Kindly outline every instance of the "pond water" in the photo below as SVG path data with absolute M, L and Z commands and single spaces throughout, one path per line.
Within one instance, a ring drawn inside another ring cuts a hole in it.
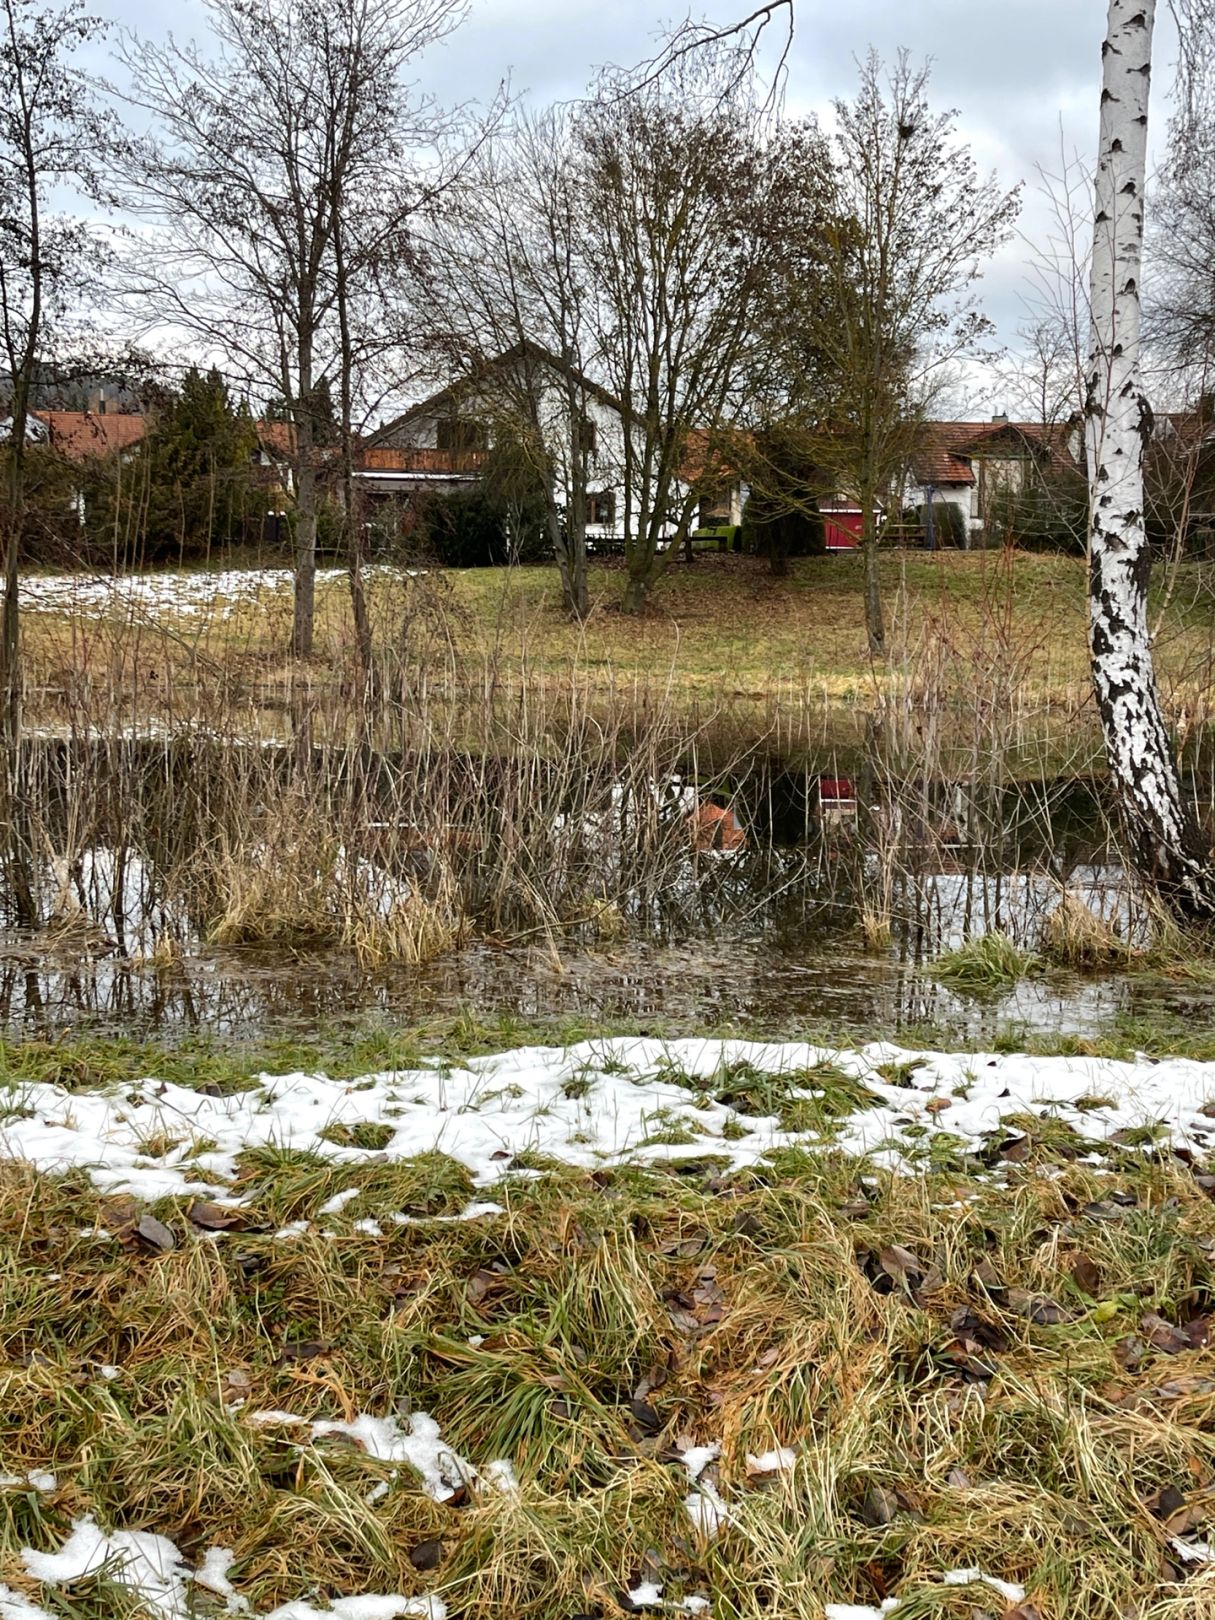
M 257 949 L 195 950 L 169 962 L 135 961 L 112 949 L 11 931 L 0 939 L 0 1028 L 45 1035 L 81 1028 L 133 1037 L 217 1036 L 252 1041 L 376 1023 L 407 1026 L 469 1012 L 486 1021 L 506 1015 L 533 1021 L 625 1022 L 680 1033 L 738 1024 L 780 1037 L 812 1030 L 859 1040 L 931 1026 L 942 1039 L 981 1044 L 1018 1028 L 1042 1034 L 1099 1035 L 1130 1019 L 1215 1020 L 1215 993 L 1135 976 L 1049 973 L 995 993 L 969 994 L 945 986 L 931 969 L 938 945 L 960 937 L 935 907 L 931 926 L 899 926 L 889 946 L 877 952 L 863 950 L 855 929 L 826 910 L 801 920 L 672 940 L 632 938 L 596 946 L 467 946 L 427 965 L 361 969 L 347 951 L 273 952 Z
M 221 829 L 254 868 L 278 859 L 242 806 L 216 822 L 214 762 L 134 743 L 100 752 L 50 744 L 34 755 L 30 779 L 41 792 L 35 905 L 22 916 L 8 893 L 7 924 L 0 922 L 0 1027 L 45 1033 L 87 1027 L 130 1036 L 214 1035 L 254 1040 L 372 1022 L 411 1025 L 468 1011 L 485 1020 L 624 1022 L 681 1032 L 738 1024 L 776 1036 L 815 1031 L 855 1040 L 932 1025 L 938 1039 L 979 1043 L 1014 1029 L 1094 1036 L 1132 1018 L 1211 1020 L 1215 995 L 1134 976 L 1042 974 L 999 993 L 965 994 L 943 984 L 932 968 L 940 953 L 996 928 L 1031 950 L 1066 892 L 1128 940 L 1144 935 L 1144 911 L 1108 846 L 1108 824 L 1092 782 L 1026 783 L 983 796 L 945 784 L 920 785 L 911 810 L 876 799 L 843 819 L 817 778 L 766 769 L 727 796 L 748 832 L 736 849 L 697 848 L 698 790 L 684 777 L 645 782 L 629 799 L 610 781 L 597 798 L 539 821 L 538 884 L 554 873 L 600 884 L 616 926 L 565 929 L 478 925 L 479 942 L 443 952 L 426 966 L 359 967 L 353 951 L 207 947 L 208 930 L 182 881 Z M 351 816 L 349 785 L 339 770 L 325 787 L 346 827 L 324 876 L 342 905 L 357 901 L 373 919 L 427 889 L 436 845 L 416 842 L 402 819 L 383 818 L 367 791 Z M 480 905 L 498 873 L 488 817 L 453 842 L 449 870 L 464 905 Z M 121 840 L 79 838 L 79 826 L 121 828 Z M 266 776 L 262 798 L 273 805 L 277 778 Z M 870 935 L 889 942 L 865 950 L 863 920 Z M 643 823 L 654 841 L 638 859 Z

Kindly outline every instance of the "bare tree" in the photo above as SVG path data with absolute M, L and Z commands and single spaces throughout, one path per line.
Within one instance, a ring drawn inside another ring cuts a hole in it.
M 349 290 L 354 279 L 402 230 L 402 209 L 381 212 L 393 169 L 406 214 L 417 204 L 417 190 L 405 160 L 419 121 L 418 106 L 401 76 L 407 64 L 463 18 L 462 0 L 207 0 L 216 48 L 132 43 L 125 52 L 134 103 L 152 116 L 153 129 L 129 147 L 126 169 L 135 199 L 153 227 L 139 243 L 139 270 L 128 288 L 135 303 L 150 302 L 161 326 L 222 349 L 259 390 L 285 400 L 293 430 L 295 491 L 295 605 L 292 650 L 307 657 L 313 646 L 318 488 L 317 432 L 322 401 L 335 379 L 348 406 L 353 393 Z M 339 283 L 347 323 L 339 317 Z
M 622 406 L 627 580 L 623 607 L 636 611 L 675 555 L 700 500 L 696 482 L 688 478 L 690 444 L 701 448 L 742 418 L 749 355 L 756 341 L 755 315 L 787 232 L 793 230 L 819 189 L 806 183 L 805 163 L 813 149 L 781 141 L 729 45 L 679 57 L 661 80 L 646 79 L 625 96 L 619 76 L 606 76 L 578 120 L 584 205 L 597 230 L 593 266 L 604 379 Z
M 19 582 L 25 511 L 26 455 L 33 387 L 48 362 L 52 337 L 62 338 L 61 325 L 71 303 L 88 283 L 99 252 L 83 223 L 59 211 L 52 200 L 57 188 L 70 184 L 87 192 L 96 190 L 102 131 L 87 78 L 72 62 L 77 49 L 101 32 L 101 22 L 85 13 L 81 0 L 41 7 L 32 0 L 0 0 L 0 333 L 8 375 L 7 475 L 3 510 L 4 600 L 0 653 L 4 735 L 9 751 L 15 750 L 20 735 L 21 693 Z
M 587 509 L 593 475 L 606 459 L 606 440 L 595 433 L 595 418 L 606 393 L 591 377 L 599 362 L 591 263 L 593 238 L 575 173 L 570 111 L 556 107 L 536 116 L 521 116 L 510 131 L 480 152 L 429 237 L 425 258 L 425 303 L 431 314 L 431 348 L 466 381 L 475 409 L 497 442 L 508 443 L 544 504 L 547 532 L 558 566 L 565 605 L 577 619 L 587 615 Z
M 1141 294 L 1148 107 L 1155 0 L 1110 0 L 1105 42 L 1091 270 L 1092 338 L 1088 369 L 1086 409 L 1090 500 L 1090 651 L 1094 685 L 1110 767 L 1137 863 L 1177 914 L 1188 921 L 1215 918 L 1215 867 L 1182 789 L 1178 764 L 1156 685 L 1147 608 L 1151 556 L 1144 516 L 1144 458 L 1154 419 L 1142 383 Z
M 902 52 L 888 75 L 875 53 L 869 53 L 854 101 L 837 103 L 832 195 L 813 271 L 779 287 L 769 328 L 783 356 L 788 410 L 817 425 L 812 458 L 861 507 L 867 631 L 871 654 L 884 652 L 885 632 L 878 565 L 879 515 L 883 500 L 897 496 L 933 401 L 949 377 L 950 363 L 973 349 L 989 328 L 970 290 L 985 260 L 1008 235 L 1019 206 L 1017 192 L 1004 192 L 993 177 L 981 179 L 971 153 L 956 137 L 954 112 L 933 112 L 928 102 L 928 73 Z

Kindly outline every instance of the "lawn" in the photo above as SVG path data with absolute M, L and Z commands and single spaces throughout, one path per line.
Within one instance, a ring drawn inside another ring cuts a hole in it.
M 261 1077 L 234 1058 L 197 1063 L 155 1051 L 11 1053 L 0 1154 L 3 1427 L 0 1436 L 0 1613 L 8 1620 L 173 1620 L 227 1613 L 295 1620 L 545 1620 L 687 1613 L 725 1620 L 1030 1620 L 1182 1620 L 1215 1601 L 1215 1377 L 1210 1344 L 1215 1181 L 1204 1172 L 1215 1065 L 596 1039 L 569 1049 L 530 1048 L 474 1058 L 384 1048 L 390 1073 Z
M 592 568 L 590 619 L 576 626 L 562 613 L 555 569 L 542 567 L 403 573 L 382 567 L 369 571 L 369 591 L 378 657 L 390 671 L 406 666 L 436 694 L 474 696 L 504 710 L 522 691 L 620 713 L 662 704 L 684 724 L 747 746 L 760 742 L 797 760 L 862 745 L 879 704 L 914 752 L 924 737 L 924 712 L 941 716 L 940 735 L 964 751 L 995 744 L 977 733 L 998 719 L 1021 752 L 1018 769 L 1090 768 L 1100 753 L 1086 663 L 1084 563 L 1078 558 L 1020 553 L 890 553 L 881 559 L 891 656 L 884 662 L 867 656 L 860 558 L 848 554 L 798 560 L 787 578 L 774 579 L 758 559 L 709 554 L 671 568 L 640 617 L 620 613 L 621 569 L 606 563 Z M 303 687 L 322 706 L 350 687 L 354 638 L 344 574 L 331 568 L 319 578 L 317 657 L 303 670 L 285 659 L 291 616 L 290 576 L 284 571 L 163 574 L 122 582 L 30 580 L 26 621 L 31 721 L 65 724 L 71 707 L 172 723 L 213 715 L 218 700 L 270 715 Z M 1215 653 L 1215 568 L 1187 564 L 1158 572 L 1153 601 L 1159 679 L 1184 743 L 1207 734 Z

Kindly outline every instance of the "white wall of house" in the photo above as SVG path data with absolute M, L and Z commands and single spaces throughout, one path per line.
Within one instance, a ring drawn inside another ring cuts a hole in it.
M 625 521 L 625 430 L 620 412 L 593 392 L 582 395 L 582 412 L 594 432 L 587 467 L 588 509 L 586 531 L 588 542 L 618 538 L 623 534 Z M 485 423 L 492 442 L 494 417 L 505 409 L 502 400 L 465 395 L 457 408 L 444 406 L 410 417 L 378 441 L 388 447 L 440 450 L 443 424 L 454 419 Z M 574 481 L 572 474 L 569 393 L 563 378 L 555 373 L 551 385 L 541 388 L 538 403 L 540 431 L 553 466 L 558 500 L 566 504 Z
M 983 529 L 982 519 L 977 514 L 976 486 L 969 484 L 940 484 L 933 486 L 933 506 L 938 508 L 944 503 L 956 508 L 965 524 L 968 532 L 974 533 Z M 923 507 L 928 499 L 928 486 L 910 483 L 904 490 L 903 499 L 904 509 Z

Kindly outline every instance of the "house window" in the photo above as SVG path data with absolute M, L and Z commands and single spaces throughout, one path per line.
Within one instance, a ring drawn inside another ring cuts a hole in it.
M 459 418 L 444 418 L 436 423 L 436 446 L 439 450 L 451 452 L 479 451 L 487 448 L 487 433 L 483 424 Z
M 587 525 L 605 526 L 615 524 L 616 506 L 616 498 L 613 490 L 591 494 L 587 497 Z
M 595 456 L 597 448 L 597 424 L 590 418 L 584 415 L 580 418 L 579 427 L 579 446 L 581 454 L 588 459 Z

